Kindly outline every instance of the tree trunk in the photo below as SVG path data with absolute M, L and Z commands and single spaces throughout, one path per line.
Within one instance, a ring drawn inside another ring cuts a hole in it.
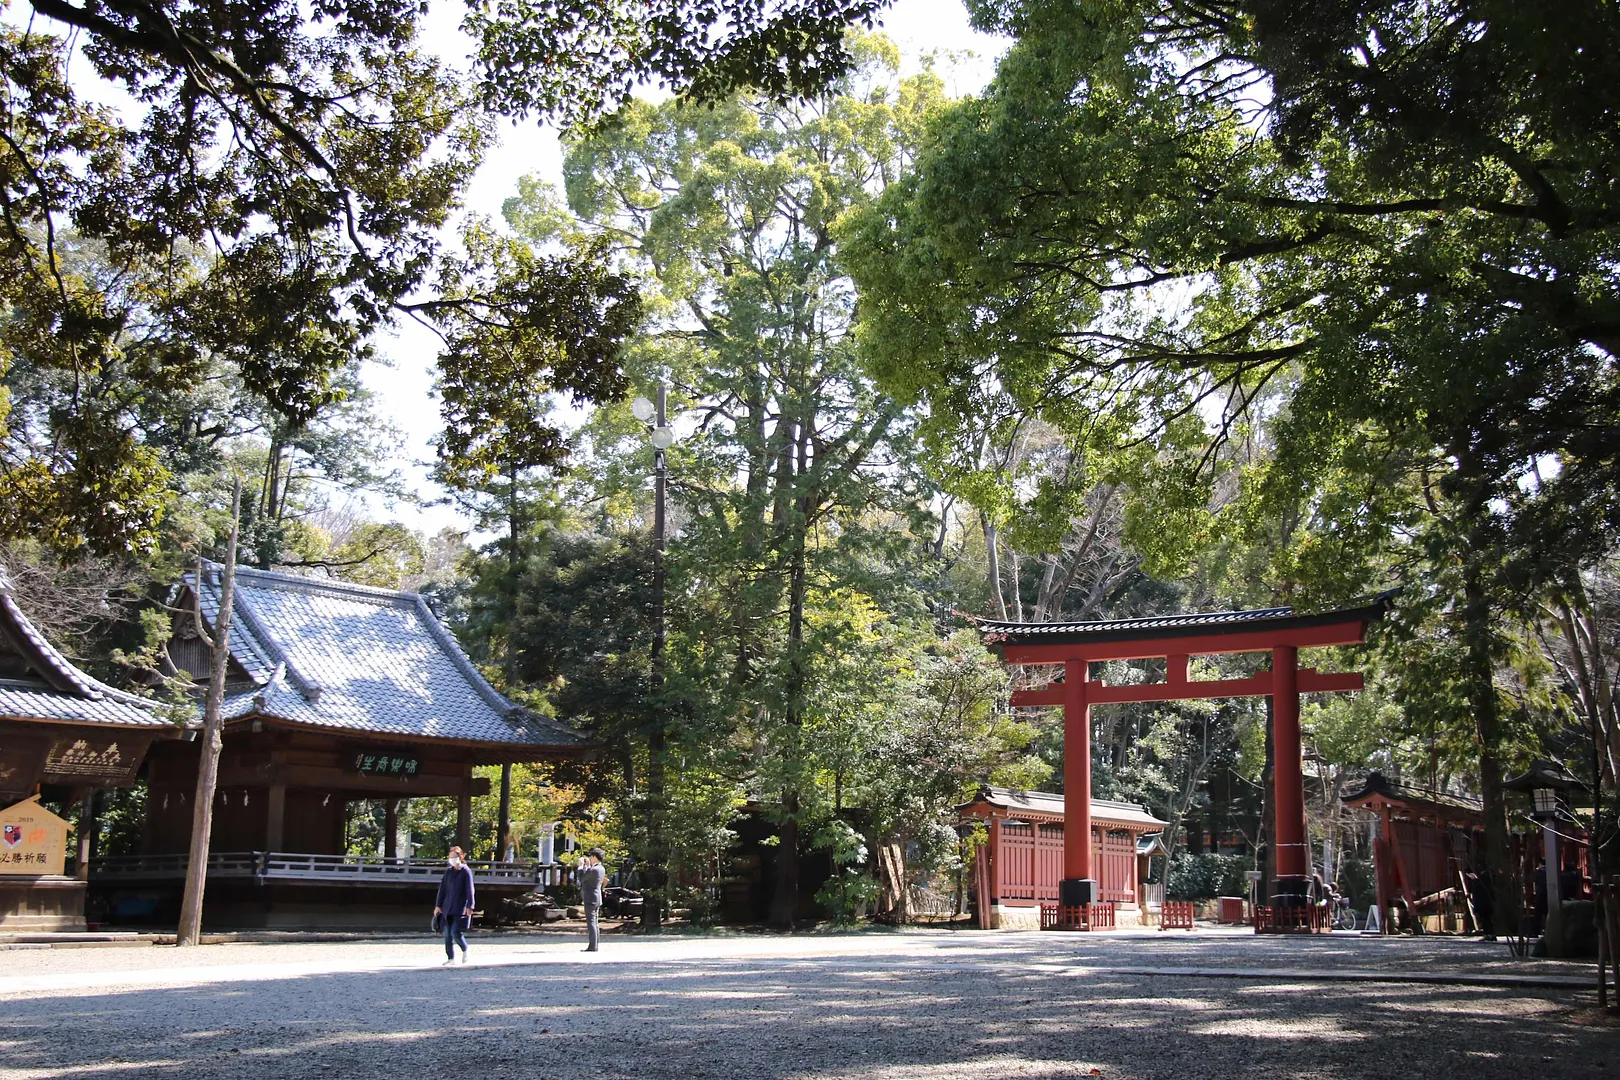
M 796 757 L 803 752 L 798 744 L 804 711 L 804 696 L 808 679 L 804 637 L 805 612 L 807 595 L 807 569 L 808 521 L 811 502 L 807 494 L 792 501 L 793 520 L 790 524 L 789 603 L 787 642 L 787 676 L 784 689 L 784 722 L 795 744 L 792 751 Z M 798 815 L 800 811 L 799 791 L 790 789 L 783 796 L 784 823 L 777 863 L 777 881 L 769 921 L 776 928 L 791 929 L 795 919 L 799 886 Z M 800 464 L 799 477 L 804 480 L 806 425 L 802 425 L 796 450 Z
M 1324 808 L 1325 834 L 1323 844 L 1322 874 L 1325 882 L 1332 887 L 1336 876 L 1336 866 L 1340 860 L 1338 833 L 1341 805 L 1339 796 L 1341 776 L 1338 768 L 1323 765 L 1324 774 L 1323 781 L 1326 804 Z
M 1275 783 L 1274 698 L 1269 694 L 1265 699 L 1265 718 L 1264 761 L 1261 780 L 1262 802 L 1256 869 L 1261 873 L 1258 903 L 1268 907 L 1275 888 L 1273 877 L 1276 867 L 1274 855 L 1275 839 Z
M 1510 856 L 1501 757 L 1500 704 L 1494 681 L 1493 630 L 1490 606 L 1476 554 L 1470 554 L 1464 577 L 1463 633 L 1467 651 L 1464 676 L 1479 741 L 1479 779 L 1484 819 L 1487 865 L 1492 878 L 1494 930 L 1500 937 L 1516 935 L 1521 902 Z
M 499 799 L 493 859 L 497 861 L 505 860 L 511 828 L 510 820 L 512 765 L 504 762 L 501 767 Z
M 507 495 L 508 555 L 508 566 L 513 576 L 512 586 L 516 585 L 516 575 L 521 565 L 520 546 L 520 512 L 518 482 L 518 469 L 515 461 L 508 464 L 507 473 L 508 490 Z
M 1008 611 L 1002 587 L 999 554 L 999 539 L 997 530 L 985 515 L 981 514 L 981 525 L 984 535 L 987 553 L 988 569 L 987 578 L 997 618 L 1004 621 L 1008 619 Z
M 642 907 L 641 927 L 654 932 L 661 928 L 663 911 L 667 901 L 667 856 L 664 827 L 667 809 L 666 778 L 667 732 L 665 706 L 662 696 L 664 687 L 666 552 L 666 458 L 663 449 L 655 451 L 655 485 L 653 573 L 653 637 L 650 656 L 650 683 L 648 730 L 647 841 L 644 903 Z M 657 391 L 655 422 L 657 430 L 666 424 L 666 388 L 661 382 Z
M 909 924 L 913 917 L 911 909 L 904 855 L 904 848 L 901 842 L 891 840 L 879 844 L 877 853 L 882 886 L 888 898 L 888 912 L 895 923 L 899 925 Z
M 782 807 L 784 819 L 780 827 L 775 879 L 768 920 L 768 924 L 779 929 L 792 929 L 796 918 L 799 892 L 799 828 L 797 818 L 800 809 L 797 794 L 790 793 L 783 796 Z
M 180 946 L 196 945 L 199 940 L 210 840 L 212 814 L 222 743 L 222 703 L 230 653 L 229 645 L 240 516 L 241 483 L 239 479 L 233 484 L 232 523 L 222 575 L 220 603 L 212 638 L 204 638 L 211 649 L 211 673 L 206 694 L 200 758 L 187 871 L 176 944 Z M 196 591 L 199 596 L 204 584 L 204 566 L 198 562 Z M 200 602 L 198 598 L 194 615 L 201 624 Z
M 1013 609 L 1013 617 L 1016 622 L 1026 622 L 1022 593 L 1021 574 L 1022 568 L 1021 564 L 1022 560 L 1017 550 L 1013 549 L 1009 551 L 1011 560 L 1011 577 Z
M 1613 786 L 1620 775 L 1620 725 L 1615 724 L 1612 684 L 1601 644 L 1602 638 L 1590 602 L 1576 582 L 1574 604 L 1567 598 L 1562 600 L 1554 614 L 1571 655 L 1574 670 L 1568 677 L 1575 686 L 1592 734 L 1596 756 L 1594 775 Z

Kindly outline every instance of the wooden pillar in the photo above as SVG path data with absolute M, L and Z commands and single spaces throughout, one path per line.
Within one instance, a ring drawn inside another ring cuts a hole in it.
M 266 852 L 278 852 L 282 850 L 284 841 L 285 807 L 286 801 L 286 785 L 279 783 L 274 783 L 268 788 L 267 825 L 265 838 Z
M 1396 872 L 1394 861 L 1394 832 L 1390 806 L 1387 802 L 1382 805 L 1381 832 L 1374 845 L 1375 879 L 1375 891 L 1380 923 L 1380 930 L 1384 935 L 1394 932 L 1388 924 L 1390 907 L 1393 900 L 1391 885 Z M 1385 855 L 1382 861 L 1378 857 L 1381 853 Z M 1388 864 L 1380 865 L 1380 861 Z
M 979 921 L 981 929 L 994 929 L 992 922 L 995 905 L 999 902 L 998 876 L 1000 871 L 1000 845 L 1001 831 L 1000 818 L 992 816 L 989 823 L 987 844 L 981 849 L 981 888 L 979 896 L 980 917 Z
M 471 858 L 470 830 L 471 814 L 471 782 L 469 778 L 458 797 L 457 805 L 456 836 L 455 843 L 463 849 L 469 859 Z
M 1064 874 L 1059 891 L 1060 904 L 1069 905 L 1088 904 L 1099 898 L 1093 871 L 1091 800 L 1090 708 L 1087 699 L 1088 660 L 1078 659 L 1065 661 L 1064 690 L 1064 785 L 1065 799 Z
M 1304 810 L 1297 647 L 1279 646 L 1273 650 L 1274 760 L 1276 876 L 1279 906 L 1299 906 L 1306 902 L 1309 880 L 1309 853 Z
M 1171 654 L 1166 657 L 1167 669 L 1167 682 L 1170 687 L 1186 692 L 1189 681 L 1189 654 Z
M 77 829 L 77 852 L 76 879 L 83 881 L 88 880 L 88 873 L 93 852 L 93 839 L 96 829 L 95 802 L 97 790 L 94 786 L 85 788 L 79 793 L 81 807 Z
M 398 808 L 400 800 L 396 798 L 387 798 L 385 802 L 384 847 L 384 856 L 390 859 L 397 858 Z
M 510 813 L 512 766 L 509 762 L 501 765 L 499 801 L 496 829 L 496 839 L 493 858 L 497 861 L 504 861 L 506 857 L 507 841 L 510 834 Z

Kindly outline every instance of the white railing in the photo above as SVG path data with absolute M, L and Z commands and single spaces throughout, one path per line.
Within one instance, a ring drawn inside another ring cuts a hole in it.
M 267 852 L 210 854 L 208 873 L 209 878 L 253 878 L 259 881 L 290 880 L 324 884 L 407 885 L 432 884 L 440 880 L 447 865 L 440 859 Z M 170 880 L 184 877 L 190 860 L 187 854 L 118 856 L 95 859 L 91 865 L 91 879 L 105 882 Z M 473 872 L 475 883 L 485 885 L 550 885 L 566 880 L 567 869 L 557 864 L 473 860 L 468 863 Z

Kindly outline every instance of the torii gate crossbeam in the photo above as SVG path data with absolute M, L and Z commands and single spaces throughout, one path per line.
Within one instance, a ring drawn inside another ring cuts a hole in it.
M 1311 615 L 1295 615 L 1290 607 L 1102 622 L 1036 624 L 980 621 L 986 643 L 998 648 L 1009 665 L 1063 665 L 1063 674 L 1043 688 L 1014 691 L 1012 705 L 1064 707 L 1064 873 L 1059 898 L 1065 907 L 1089 904 L 1098 895 L 1092 869 L 1090 707 L 1114 703 L 1261 696 L 1273 697 L 1276 885 L 1273 908 L 1304 907 L 1307 898 L 1310 866 L 1304 807 L 1300 718 L 1300 694 L 1360 690 L 1364 684 L 1360 673 L 1323 673 L 1298 667 L 1299 648 L 1363 644 L 1367 625 L 1387 613 L 1394 594 L 1386 594 L 1366 606 Z M 1190 656 L 1266 652 L 1272 656 L 1272 670 L 1243 678 L 1207 681 L 1187 678 Z M 1161 684 L 1106 685 L 1090 677 L 1090 665 L 1096 661 L 1165 658 L 1168 678 Z

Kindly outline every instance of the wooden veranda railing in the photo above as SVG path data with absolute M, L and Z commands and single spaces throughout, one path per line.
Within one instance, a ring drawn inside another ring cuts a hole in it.
M 419 885 L 437 883 L 444 873 L 445 863 L 439 859 L 270 852 L 211 853 L 208 864 L 209 879 L 287 880 L 318 884 Z M 184 878 L 189 862 L 188 853 L 160 855 L 114 856 L 93 860 L 90 869 L 90 880 L 105 883 L 166 881 Z M 565 881 L 570 871 L 561 865 L 524 861 L 470 860 L 475 884 L 543 886 Z

